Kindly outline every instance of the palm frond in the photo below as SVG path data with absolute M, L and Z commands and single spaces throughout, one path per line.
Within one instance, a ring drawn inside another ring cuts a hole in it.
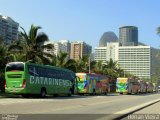
M 45 48 L 54 50 L 54 45 L 52 44 L 45 44 L 47 45 L 42 45 L 41 48 L 44 49 L 45 49 Z
M 29 37 L 33 43 L 36 43 L 36 39 L 39 28 L 40 29 L 42 28 L 39 26 L 34 26 L 32 23 L 29 33 Z
M 37 35 L 36 42 L 36 44 L 42 45 L 44 42 L 49 41 L 48 37 L 45 33 L 41 32 Z
M 54 56 L 56 55 L 52 54 L 46 52 L 43 52 L 42 54 L 47 57 L 54 58 L 56 57 Z
M 42 60 L 43 64 L 50 64 L 52 62 L 48 59 L 50 58 L 45 57 L 42 55 L 36 55 Z
M 26 32 L 23 27 L 19 27 L 21 28 L 23 32 L 20 32 L 20 33 L 25 40 L 28 45 L 31 43 L 31 42 Z
M 16 45 L 11 45 L 10 47 L 9 45 L 8 51 L 14 52 L 18 52 L 23 51 L 23 47 Z

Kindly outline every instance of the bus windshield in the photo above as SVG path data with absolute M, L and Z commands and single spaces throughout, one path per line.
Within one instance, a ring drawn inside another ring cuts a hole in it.
M 14 62 L 7 64 L 6 68 L 6 72 L 9 71 L 24 71 L 24 63 L 17 62 Z

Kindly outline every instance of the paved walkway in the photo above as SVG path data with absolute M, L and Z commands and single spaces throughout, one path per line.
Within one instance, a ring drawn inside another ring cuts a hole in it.
M 157 103 L 156 103 L 139 111 L 138 111 L 133 114 L 160 114 L 160 102 L 159 102 Z
M 126 117 L 121 120 L 160 120 L 160 102 L 159 102 L 157 103 L 156 103 L 143 109 L 136 112 L 132 114 L 127 116 L 128 117 Z

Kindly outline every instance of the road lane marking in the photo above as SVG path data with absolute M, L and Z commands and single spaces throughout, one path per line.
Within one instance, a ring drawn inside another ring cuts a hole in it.
M 9 98 L 7 99 L 1 99 L 0 101 L 0 105 L 4 105 L 17 104 L 28 103 L 35 102 L 33 103 L 40 102 L 44 102 L 55 101 L 53 102 L 57 101 L 56 102 L 60 100 L 46 99 L 15 99 Z
M 57 113 L 59 111 L 69 110 L 73 109 L 82 108 L 87 106 L 91 106 L 100 104 L 109 103 L 113 102 L 113 100 L 110 101 L 105 101 L 97 103 L 89 103 L 91 104 L 86 103 L 78 105 L 65 107 L 61 108 L 58 108 L 54 109 L 56 108 L 52 109 L 45 110 L 37 111 L 37 109 L 34 113 L 33 111 L 31 112 L 35 114 L 39 114 L 44 113 L 42 114 L 46 113 L 51 112 L 49 113 L 57 111 L 56 113 L 57 114 L 63 114 L 61 113 Z M 65 114 L 67 114 L 66 112 Z M 76 114 L 77 114 L 77 113 L 76 112 Z

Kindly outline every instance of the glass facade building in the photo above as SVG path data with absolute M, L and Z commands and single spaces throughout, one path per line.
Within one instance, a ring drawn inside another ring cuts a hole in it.
M 1 37 L 5 40 L 3 41 L 7 44 L 12 42 L 11 41 L 19 39 L 18 38 L 18 33 L 19 23 L 15 22 L 14 20 L 7 16 L 4 16 L 0 15 L 0 37 Z
M 137 46 L 138 44 L 138 28 L 134 26 L 122 26 L 124 27 L 120 27 L 119 30 L 119 40 L 120 46 Z

